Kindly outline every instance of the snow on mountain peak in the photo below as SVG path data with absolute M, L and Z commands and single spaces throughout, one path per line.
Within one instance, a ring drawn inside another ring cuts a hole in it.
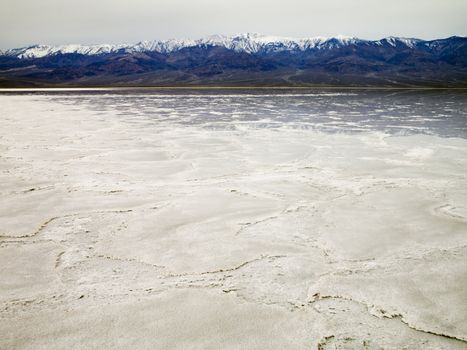
M 48 56 L 61 53 L 62 54 L 72 53 L 88 55 L 95 55 L 121 51 L 131 47 L 130 45 L 112 45 L 108 44 L 94 45 L 87 45 L 71 44 L 69 45 L 50 46 L 48 45 L 35 45 L 23 48 L 9 50 L 5 52 L 5 54 L 18 57 L 19 58 L 36 58 Z
M 421 41 L 420 39 L 409 38 L 399 37 L 390 36 L 377 41 L 378 44 L 382 44 L 384 42 L 394 47 L 395 47 L 399 44 L 400 45 L 404 45 L 410 48 L 414 48 L 415 47 L 417 43 Z
M 378 45 L 388 44 L 394 47 L 399 44 L 412 48 L 421 40 L 415 39 L 390 37 L 382 39 L 378 41 L 369 41 L 347 36 L 340 35 L 328 38 L 324 37 L 298 38 L 267 35 L 263 35 L 256 33 L 243 33 L 231 36 L 217 35 L 213 35 L 203 38 L 195 40 L 189 39 L 173 39 L 158 41 L 142 41 L 133 45 L 128 44 L 110 45 L 112 44 L 92 45 L 77 45 L 77 44 L 53 46 L 43 45 L 37 45 L 4 51 L 2 54 L 22 58 L 36 58 L 48 56 L 56 54 L 68 54 L 73 53 L 87 55 L 96 55 L 120 52 L 124 52 L 128 53 L 153 51 L 163 53 L 168 53 L 180 50 L 187 47 L 206 46 L 221 46 L 239 52 L 255 53 L 264 52 L 297 51 L 331 49 L 363 42 L 369 42 Z

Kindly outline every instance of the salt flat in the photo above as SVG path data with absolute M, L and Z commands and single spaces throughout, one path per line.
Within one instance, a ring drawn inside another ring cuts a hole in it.
M 0 98 L 0 349 L 343 349 L 467 349 L 467 97 L 461 93 L 431 95 L 335 93 L 272 95 L 250 94 L 134 94 L 69 92 L 62 94 L 2 94 Z

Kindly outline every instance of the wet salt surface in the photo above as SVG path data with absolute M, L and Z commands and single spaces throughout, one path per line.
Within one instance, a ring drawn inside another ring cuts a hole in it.
M 465 94 L 450 92 L 324 92 L 302 93 L 177 92 L 88 92 L 0 94 L 0 335 L 0 348 L 31 349 L 95 348 L 298 349 L 465 349 L 467 338 L 467 302 L 467 139 L 465 135 Z
M 192 125 L 217 129 L 233 129 L 245 127 L 268 128 L 307 128 L 325 132 L 359 132 L 378 131 L 390 134 L 408 135 L 413 134 L 424 134 L 467 138 L 467 92 L 447 91 L 370 91 L 344 92 L 313 92 L 303 93 L 293 92 L 261 91 L 253 93 L 247 89 L 228 93 L 217 91 L 165 93 L 147 91 L 136 94 L 129 92 L 110 95 L 102 92 L 86 94 L 53 97 L 54 101 L 65 104 L 100 112 L 115 111 L 124 118 L 145 118 L 149 121 L 160 124 Z

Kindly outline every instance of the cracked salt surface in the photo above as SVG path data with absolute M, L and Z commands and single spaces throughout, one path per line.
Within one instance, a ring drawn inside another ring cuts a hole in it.
M 359 93 L 262 94 L 180 93 L 103 93 L 0 94 L 0 349 L 126 348 L 353 349 L 467 349 L 467 135 L 466 94 L 450 92 Z

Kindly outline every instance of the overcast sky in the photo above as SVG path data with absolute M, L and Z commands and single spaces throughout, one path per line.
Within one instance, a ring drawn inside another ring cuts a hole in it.
M 232 34 L 250 32 L 265 34 L 301 37 L 345 35 L 356 36 L 365 39 L 377 39 L 392 35 L 427 39 L 440 38 L 456 35 L 467 36 L 467 0 L 274 0 L 73 0 L 0 0 L 0 49 L 13 48 L 37 43 L 50 44 L 80 43 L 85 44 L 137 42 L 143 40 L 178 38 L 198 38 L 213 34 Z

